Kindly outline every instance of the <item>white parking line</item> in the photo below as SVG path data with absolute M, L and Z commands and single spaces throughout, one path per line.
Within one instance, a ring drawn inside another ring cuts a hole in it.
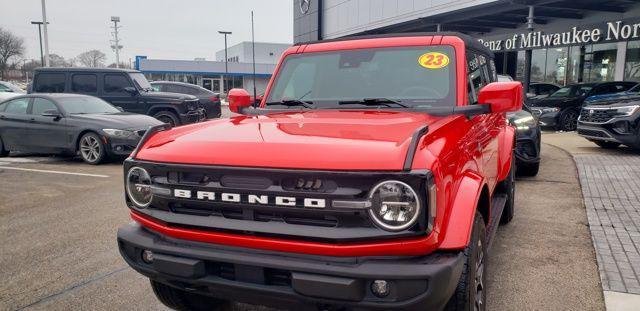
M 46 173 L 57 174 L 72 175 L 90 177 L 106 178 L 111 177 L 107 175 L 93 174 L 80 173 L 72 172 L 57 171 L 49 170 L 31 169 L 25 168 L 9 167 L 0 165 L 0 170 L 6 169 L 7 170 L 28 171 L 33 172 Z

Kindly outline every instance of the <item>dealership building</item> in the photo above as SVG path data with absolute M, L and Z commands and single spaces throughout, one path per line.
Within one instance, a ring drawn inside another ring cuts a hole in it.
M 142 71 L 150 81 L 177 81 L 195 84 L 210 90 L 224 94 L 226 90 L 233 88 L 244 88 L 248 90 L 253 90 L 253 67 L 252 42 L 242 42 L 227 48 L 227 62 L 225 62 L 225 50 L 221 50 L 215 53 L 215 60 L 208 61 L 204 59 L 184 60 L 151 59 L 144 56 L 136 56 L 135 69 Z M 255 60 L 256 88 L 258 93 L 263 93 L 281 55 L 291 44 L 255 42 Z
M 465 33 L 479 40 L 495 53 L 497 70 L 521 81 L 525 81 L 525 50 L 532 50 L 530 81 L 544 81 L 563 85 L 579 82 L 626 80 L 640 81 L 640 2 L 628 0 L 574 0 L 570 1 L 562 0 L 386 0 L 371 1 L 352 0 L 294 0 L 294 43 L 354 36 L 393 33 L 452 31 Z M 528 28 L 528 15 L 533 12 L 533 29 Z

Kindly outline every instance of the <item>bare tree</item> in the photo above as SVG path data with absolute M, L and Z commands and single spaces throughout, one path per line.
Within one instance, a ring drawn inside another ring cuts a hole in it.
M 7 30 L 0 28 L 0 76 L 2 76 L 7 68 L 9 62 L 12 58 L 21 57 L 24 53 L 25 50 L 23 38 L 17 36 Z
M 73 58 L 68 60 L 61 56 L 57 54 L 50 54 L 49 56 L 50 66 L 53 67 L 72 67 L 74 64 Z
M 85 52 L 78 55 L 77 60 L 82 66 L 89 67 L 104 67 L 104 63 L 106 60 L 106 55 L 102 52 L 98 50 L 92 50 Z

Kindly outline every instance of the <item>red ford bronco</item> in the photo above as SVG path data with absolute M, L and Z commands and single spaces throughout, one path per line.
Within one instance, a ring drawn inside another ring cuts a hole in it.
M 253 107 L 248 92 L 238 89 L 229 91 L 229 110 L 241 114 L 230 118 L 173 128 L 165 124 L 149 130 L 124 166 L 126 201 L 134 222 L 119 229 L 117 238 L 121 254 L 130 266 L 150 279 L 156 298 L 172 309 L 215 310 L 232 301 L 295 309 L 320 309 L 485 310 L 486 300 L 486 255 L 499 223 L 508 223 L 514 215 L 514 129 L 506 124 L 505 112 L 520 110 L 523 90 L 519 82 L 497 82 L 492 53 L 476 41 L 464 35 L 452 33 L 425 33 L 351 38 L 295 45 L 283 54 L 259 106 Z

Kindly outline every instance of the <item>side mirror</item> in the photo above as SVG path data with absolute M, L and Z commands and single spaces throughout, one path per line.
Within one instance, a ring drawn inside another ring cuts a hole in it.
M 138 92 L 136 88 L 132 87 L 125 87 L 124 90 L 125 91 L 131 95 L 132 95 L 132 96 L 137 94 Z
M 57 110 L 56 109 L 52 109 L 50 110 L 45 110 L 42 114 L 42 116 L 47 117 L 52 117 L 56 120 L 62 118 L 62 114 Z
M 124 109 L 122 107 L 118 106 L 114 107 L 121 112 L 124 112 Z
M 478 102 L 481 104 L 489 105 L 492 113 L 512 112 L 521 110 L 523 102 L 523 95 L 522 84 L 518 82 L 493 82 L 480 89 L 478 96 Z
M 227 97 L 229 105 L 229 111 L 236 113 L 241 113 L 246 108 L 251 106 L 251 97 L 247 91 L 243 89 L 234 88 L 230 90 Z

